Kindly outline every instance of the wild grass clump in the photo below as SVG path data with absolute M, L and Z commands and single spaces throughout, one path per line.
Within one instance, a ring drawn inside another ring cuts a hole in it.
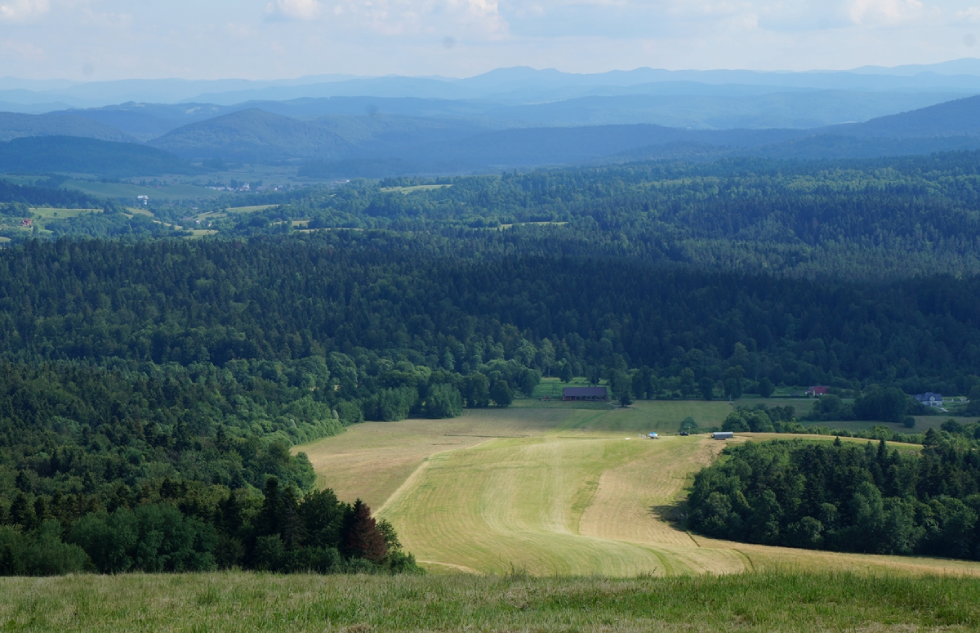
M 918 630 L 973 631 L 980 627 L 980 579 L 951 577 L 891 577 L 852 574 L 768 573 L 720 576 L 609 578 L 538 578 L 518 573 L 501 576 L 303 576 L 231 572 L 222 574 L 89 576 L 0 580 L 0 628 L 5 631 L 49 630 L 78 631 L 152 630 L 157 631 L 458 631 L 707 631 Z

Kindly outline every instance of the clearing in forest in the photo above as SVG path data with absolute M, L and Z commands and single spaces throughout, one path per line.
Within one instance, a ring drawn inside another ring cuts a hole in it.
M 614 576 L 732 573 L 756 570 L 846 570 L 879 572 L 980 574 L 980 564 L 921 558 L 855 555 L 771 547 L 707 539 L 683 531 L 675 524 L 677 505 L 698 469 L 710 463 L 726 444 L 704 436 L 668 436 L 656 441 L 640 438 L 640 434 L 667 425 L 667 419 L 686 414 L 683 403 L 666 413 L 657 410 L 659 403 L 640 403 L 631 410 L 528 408 L 470 411 L 455 420 L 409 420 L 392 423 L 367 423 L 349 428 L 345 434 L 296 449 L 308 453 L 323 486 L 332 487 L 342 499 L 363 498 L 379 515 L 393 522 L 406 549 L 430 570 L 504 573 L 519 569 L 538 576 L 600 574 Z

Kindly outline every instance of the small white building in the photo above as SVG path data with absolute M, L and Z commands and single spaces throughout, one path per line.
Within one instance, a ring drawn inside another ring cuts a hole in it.
M 729 431 L 727 432 L 713 432 L 713 439 L 720 440 L 726 440 L 734 438 L 734 433 Z

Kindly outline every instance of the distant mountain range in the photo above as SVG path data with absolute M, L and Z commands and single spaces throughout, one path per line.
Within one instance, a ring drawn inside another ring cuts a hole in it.
M 861 123 L 803 129 L 772 129 L 694 130 L 648 124 L 499 128 L 486 120 L 434 117 L 332 115 L 302 120 L 256 109 L 235 112 L 179 128 L 149 144 L 190 160 L 213 158 L 248 162 L 279 161 L 291 159 L 315 160 L 332 172 L 338 167 L 330 161 L 382 161 L 397 160 L 402 165 L 452 164 L 486 168 L 524 167 L 581 163 L 618 155 L 685 156 L 752 154 L 806 158 L 909 154 L 956 149 L 972 149 L 980 143 L 980 95 Z
M 106 81 L 101 82 L 41 81 L 0 78 L 0 102 L 23 107 L 27 113 L 44 103 L 61 110 L 61 104 L 78 108 L 101 107 L 130 101 L 148 103 L 210 103 L 229 106 L 244 102 L 349 96 L 467 100 L 490 100 L 514 105 L 592 96 L 620 96 L 626 94 L 703 94 L 707 87 L 715 87 L 715 94 L 735 94 L 751 86 L 757 93 L 796 90 L 834 90 L 864 92 L 924 92 L 980 94 L 980 60 L 970 58 L 931 65 L 891 68 L 865 67 L 849 71 L 765 72 L 743 70 L 673 71 L 647 68 L 591 74 L 578 74 L 522 67 L 499 69 L 470 78 L 422 77 L 357 77 L 346 75 L 329 75 L 267 81 L 238 80 L 194 81 L 175 79 Z M 734 93 L 727 86 L 737 86 Z
M 843 109 L 840 93 L 812 92 L 757 94 L 746 88 L 740 96 L 665 96 L 591 97 L 520 106 L 469 100 L 351 97 L 255 102 L 226 106 L 211 104 L 130 104 L 36 115 L 0 113 L 0 140 L 32 139 L 44 159 L 27 155 L 31 143 L 11 143 L 5 151 L 24 160 L 0 160 L 1 170 L 78 171 L 87 166 L 90 173 L 128 173 L 139 167 L 135 176 L 193 172 L 191 163 L 216 159 L 236 163 L 303 164 L 303 175 L 322 178 L 473 172 L 514 168 L 665 158 L 707 159 L 738 154 L 790 158 L 850 158 L 980 149 L 980 96 L 956 98 L 937 105 L 924 93 L 885 95 L 862 93 L 864 114 L 901 102 L 915 105 L 906 112 L 875 117 L 859 123 L 838 123 L 855 101 Z M 97 155 L 99 160 L 75 162 L 57 157 L 59 144 L 68 152 Z M 128 169 L 108 160 L 115 147 L 132 162 Z M 83 137 L 103 144 L 79 144 Z M 481 79 L 492 87 L 494 76 Z

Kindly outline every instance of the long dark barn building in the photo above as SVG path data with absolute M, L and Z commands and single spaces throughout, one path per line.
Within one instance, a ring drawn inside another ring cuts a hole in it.
M 608 392 L 606 387 L 567 387 L 563 389 L 563 401 L 604 401 L 608 400 Z

